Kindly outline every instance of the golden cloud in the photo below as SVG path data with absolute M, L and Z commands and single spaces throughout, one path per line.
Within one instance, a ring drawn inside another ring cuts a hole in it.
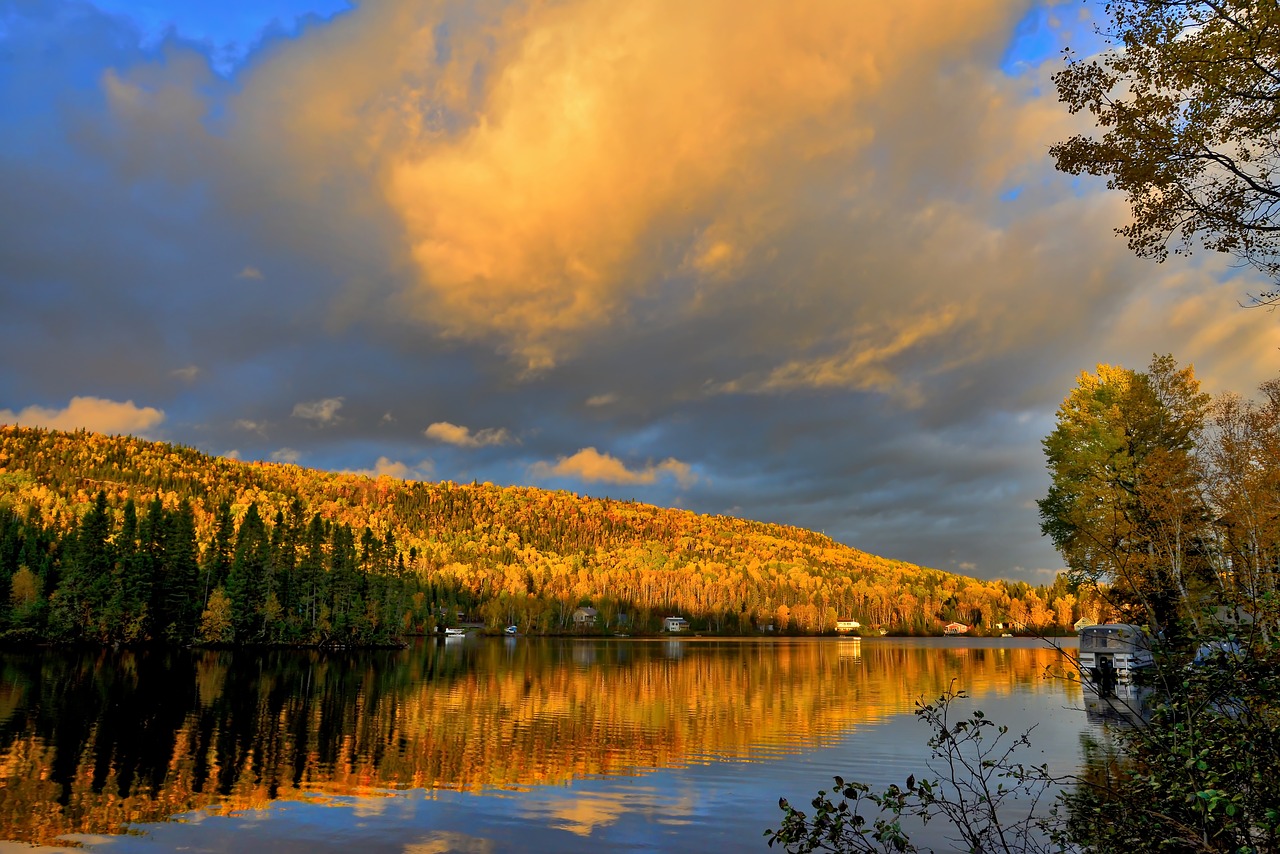
M 660 475 L 670 475 L 682 488 L 697 482 L 697 476 L 689 464 L 670 458 L 656 464 L 651 463 L 639 470 L 631 470 L 620 460 L 608 454 L 601 453 L 593 447 L 587 447 L 568 457 L 561 457 L 553 464 L 541 460 L 529 468 L 530 476 L 537 479 L 556 477 L 571 477 L 587 482 L 600 482 L 627 485 L 645 485 L 655 483 Z
M 798 358 L 782 364 L 763 377 L 738 379 L 709 389 L 714 393 L 752 393 L 784 391 L 796 388 L 842 388 L 888 394 L 909 407 L 921 404 L 921 392 L 915 384 L 903 381 L 893 365 L 894 360 L 908 351 L 940 339 L 955 331 L 966 313 L 956 307 L 942 307 L 902 321 L 900 328 L 878 325 L 866 325 L 851 331 L 852 342 L 836 354 L 811 358 Z
M 151 430 L 161 424 L 165 418 L 164 411 L 151 407 L 138 407 L 131 401 L 120 402 L 89 396 L 78 396 L 71 399 L 68 406 L 62 409 L 51 409 L 38 406 L 29 406 L 17 412 L 6 409 L 0 410 L 0 423 L 5 423 L 67 431 L 80 429 L 109 434 L 128 434 L 146 437 Z
M 373 467 L 368 469 L 352 469 L 344 470 L 340 473 L 372 477 L 381 477 L 385 476 L 400 480 L 428 480 L 434 476 L 434 463 L 430 460 L 424 460 L 416 466 L 393 460 L 385 456 L 380 456 L 376 461 Z
M 483 428 L 473 433 L 469 428 L 447 422 L 435 422 L 424 430 L 424 435 L 433 440 L 461 447 L 472 448 L 487 446 L 512 444 L 515 440 L 505 428 Z
M 662 292 L 687 301 L 740 280 L 775 253 L 778 236 L 801 225 L 814 195 L 856 202 L 885 165 L 863 159 L 881 129 L 942 100 L 963 115 L 976 147 L 1001 136 L 1009 122 L 986 124 L 993 94 L 980 86 L 956 104 L 932 91 L 976 52 L 994 55 L 1024 5 L 1011 0 L 948 4 L 917 0 L 886 4 L 815 0 L 800 13 L 783 3 L 716 0 L 680 5 L 664 0 L 615 3 L 569 0 L 557 3 L 474 4 L 387 2 L 364 6 L 263 59 L 249 77 L 239 100 L 237 133 L 246 150 L 276 152 L 281 173 L 262 176 L 314 201 L 339 168 L 376 174 L 379 194 L 400 224 L 413 282 L 405 294 L 407 309 L 450 336 L 496 341 L 531 370 L 549 367 L 587 337 L 617 324 L 636 300 Z M 904 144 L 937 147 L 906 128 Z M 952 147 L 961 163 L 968 149 L 956 134 Z
M 354 267 L 341 311 L 368 304 L 369 280 L 395 280 L 402 290 L 392 309 L 448 336 L 494 344 L 526 371 L 546 369 L 616 331 L 691 321 L 735 319 L 724 353 L 752 363 L 752 374 L 712 376 L 708 388 L 775 393 L 801 388 L 839 388 L 887 393 L 909 405 L 922 401 L 927 378 L 1053 341 L 1059 350 L 1076 348 L 1061 332 L 1117 316 L 1141 279 L 1110 228 L 1124 223 L 1124 206 L 1112 195 L 1070 190 L 1046 157 L 1047 147 L 1089 118 L 1069 115 L 1053 100 L 1045 66 L 1014 79 L 997 68 L 1028 0 L 978 0 L 960 5 L 917 0 L 886 4 L 815 0 L 803 9 L 753 0 L 705 0 L 691 7 L 664 0 L 531 2 L 386 0 L 365 5 L 265 50 L 242 74 L 225 137 L 202 136 L 198 99 L 163 78 L 161 67 L 108 74 L 103 84 L 118 115 L 137 126 L 129 151 L 180 131 L 201 141 L 189 147 L 224 170 L 231 209 L 256 209 L 265 197 L 283 206 L 264 226 L 323 236 L 324 244 L 378 242 L 383 270 Z M 1010 187 L 1025 193 L 1016 205 L 999 199 Z

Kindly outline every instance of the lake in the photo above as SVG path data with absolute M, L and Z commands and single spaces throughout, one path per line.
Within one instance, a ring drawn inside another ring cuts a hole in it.
M 102 852 L 219 851 L 503 852 L 767 850 L 762 831 L 780 824 L 779 796 L 802 806 L 836 774 L 881 786 L 923 772 L 928 731 L 912 714 L 917 698 L 934 699 L 955 680 L 990 717 L 1018 732 L 1035 724 L 1028 761 L 1068 773 L 1081 764 L 1081 739 L 1090 729 L 1078 683 L 1060 678 L 1060 654 L 1043 641 L 1024 639 L 563 639 L 470 637 L 458 640 L 423 640 L 402 651 L 124 651 L 5 653 L 0 664 L 0 839 L 45 845 L 77 843 Z

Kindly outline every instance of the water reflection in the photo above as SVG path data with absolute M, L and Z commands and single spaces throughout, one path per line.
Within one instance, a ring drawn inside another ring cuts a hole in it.
M 1103 728 L 1109 725 L 1124 727 L 1140 727 L 1149 722 L 1153 711 L 1154 687 L 1124 682 L 1109 691 L 1100 691 L 1090 684 L 1083 685 L 1082 691 L 1088 722 L 1096 728 Z
M 407 650 L 327 655 L 313 652 L 139 651 L 5 655 L 0 666 L 0 838 L 49 843 L 66 834 L 120 833 L 127 824 L 158 821 L 195 810 L 223 814 L 266 806 L 274 801 L 385 794 L 390 790 L 521 792 L 518 812 L 575 835 L 588 836 L 635 805 L 634 793 L 599 791 L 565 799 L 539 787 L 724 761 L 760 762 L 833 743 L 853 728 L 911 711 L 921 694 L 932 699 L 955 679 L 974 696 L 1043 689 L 1045 673 L 1057 667 L 1057 653 L 1044 647 L 877 641 L 573 641 L 473 638 L 462 642 L 424 643 Z M 663 800 L 664 821 L 687 821 L 668 791 Z M 1077 683 L 1062 683 L 1068 701 L 1080 702 Z M 377 810 L 386 799 L 368 798 L 360 809 Z

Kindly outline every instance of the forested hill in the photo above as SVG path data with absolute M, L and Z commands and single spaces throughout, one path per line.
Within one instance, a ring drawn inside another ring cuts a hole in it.
M 1081 609 L 1065 589 L 973 579 L 876 557 L 803 529 L 535 488 L 403 481 L 212 457 L 189 448 L 122 437 L 0 426 L 0 628 L 58 639 L 335 643 L 388 641 L 466 616 L 495 627 L 516 624 L 528 632 L 570 630 L 574 608 L 588 602 L 599 611 L 598 630 L 655 631 L 666 614 L 684 615 L 697 630 L 746 633 L 772 624 L 780 631 L 831 631 L 837 619 L 858 619 L 864 626 L 931 634 L 953 618 L 990 631 L 998 622 L 1067 626 Z

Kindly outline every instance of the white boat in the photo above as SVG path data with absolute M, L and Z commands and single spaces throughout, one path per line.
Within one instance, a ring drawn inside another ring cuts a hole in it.
M 445 630 L 445 638 L 458 638 L 465 637 L 467 630 L 462 628 L 448 627 Z
M 1079 629 L 1079 662 L 1082 676 L 1086 676 L 1097 685 L 1108 690 L 1113 689 L 1117 680 L 1131 678 L 1138 671 L 1153 664 L 1154 660 L 1148 636 L 1141 627 L 1133 624 L 1109 624 L 1086 626 Z

